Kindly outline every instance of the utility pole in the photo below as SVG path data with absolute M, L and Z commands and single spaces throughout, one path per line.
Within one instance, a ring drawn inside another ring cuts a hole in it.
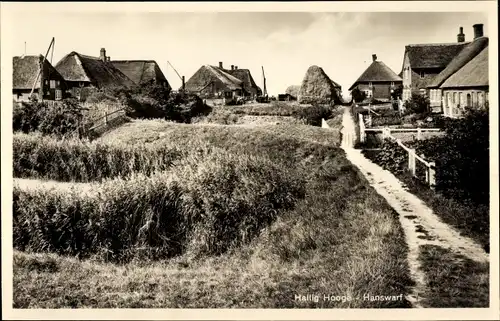
M 51 48 L 53 48 L 53 46 L 55 42 L 55 38 L 53 37 L 50 43 L 46 53 L 44 56 L 42 61 L 40 65 L 39 71 L 37 75 L 36 79 L 32 87 L 31 94 L 30 92 L 30 97 L 31 97 L 34 91 L 36 84 L 38 81 L 43 71 L 44 64 L 47 56 Z M 42 93 L 41 97 L 43 101 L 43 82 L 41 86 Z

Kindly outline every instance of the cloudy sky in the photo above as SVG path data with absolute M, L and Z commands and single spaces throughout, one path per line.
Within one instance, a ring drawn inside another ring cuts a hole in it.
M 180 74 L 189 79 L 201 65 L 208 64 L 217 65 L 221 60 L 226 68 L 232 65 L 250 69 L 257 84 L 262 87 L 261 65 L 265 70 L 269 94 L 283 93 L 289 85 L 300 85 L 308 66 L 315 65 L 321 66 L 331 78 L 342 85 L 344 93 L 371 62 L 371 55 L 375 54 L 398 74 L 401 69 L 405 45 L 410 43 L 455 42 L 459 27 L 463 26 L 467 41 L 473 38 L 472 24 L 483 23 L 488 36 L 487 14 L 478 12 L 432 13 L 417 13 L 354 12 L 342 13 L 274 12 L 174 13 L 162 12 L 140 13 L 129 12 L 69 13 L 48 13 L 41 15 L 30 15 L 30 19 L 16 19 L 11 21 L 13 34 L 12 55 L 23 55 L 26 46 L 28 54 L 45 54 L 52 36 L 56 39 L 53 60 L 54 65 L 65 55 L 73 51 L 88 55 L 98 56 L 101 47 L 105 47 L 110 59 L 155 59 L 172 85 L 176 89 L 182 83 L 166 61 L 170 61 Z

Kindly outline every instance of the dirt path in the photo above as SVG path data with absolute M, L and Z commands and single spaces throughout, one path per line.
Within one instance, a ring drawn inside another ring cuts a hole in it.
M 403 184 L 391 173 L 365 158 L 361 151 L 353 148 L 356 137 L 355 125 L 350 115 L 348 107 L 346 108 L 343 115 L 342 142 L 341 146 L 346 153 L 347 159 L 357 166 L 371 185 L 395 210 L 399 215 L 400 221 L 405 233 L 405 238 L 409 249 L 408 256 L 408 261 L 411 275 L 416 284 L 412 292 L 407 298 L 416 308 L 422 307 L 419 303 L 419 299 L 426 291 L 426 285 L 425 276 L 420 267 L 419 256 L 421 245 L 437 245 L 451 250 L 456 253 L 463 255 L 477 262 L 489 262 L 489 256 L 480 245 L 469 238 L 460 235 L 458 231 L 441 221 L 419 198 L 407 191 Z
M 83 194 L 87 194 L 89 195 L 96 192 L 96 184 L 88 183 L 78 183 L 62 182 L 50 180 L 27 179 L 21 178 L 14 178 L 13 183 L 14 186 L 24 190 L 38 189 L 42 188 L 47 189 L 54 189 L 67 192 L 73 190 Z

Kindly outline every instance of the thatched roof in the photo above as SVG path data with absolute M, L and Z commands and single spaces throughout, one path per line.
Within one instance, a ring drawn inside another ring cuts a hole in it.
M 134 82 L 124 74 L 109 61 L 103 61 L 99 58 L 80 54 L 76 52 L 71 52 L 60 60 L 55 67 L 64 78 L 66 81 L 83 82 L 89 82 L 99 88 L 110 87 L 121 87 L 130 88 L 135 86 Z
M 19 56 L 13 57 L 13 89 L 32 89 L 38 75 L 40 71 L 40 67 L 44 58 L 43 55 L 32 55 L 28 56 Z M 46 72 L 53 73 L 58 75 L 58 77 L 62 79 L 62 77 L 50 63 L 47 59 L 44 63 Z M 40 88 L 40 82 L 39 80 L 35 86 L 35 90 L 36 89 Z
M 335 88 L 341 89 L 341 85 L 332 80 L 332 83 Z
M 405 47 L 405 54 L 408 54 L 409 61 L 412 69 L 442 68 L 445 68 L 451 61 L 464 47 L 471 42 L 463 42 L 461 43 L 451 43 L 429 44 L 410 44 Z
M 243 82 L 243 87 L 247 92 L 255 94 L 261 94 L 262 90 L 256 84 L 249 70 L 250 69 L 236 69 L 230 70 L 224 69 L 224 73 L 225 72 L 235 77 Z
M 485 47 L 482 51 L 460 69 L 452 75 L 442 84 L 440 88 L 474 87 L 478 87 L 489 86 L 489 75 L 488 52 L 488 47 Z
M 463 48 L 452 60 L 444 70 L 435 77 L 428 87 L 433 88 L 438 88 L 442 84 L 452 75 L 464 66 L 487 47 L 489 42 L 487 37 L 481 37 L 476 39 Z
M 348 90 L 352 90 L 356 85 L 360 83 L 377 82 L 402 82 L 402 78 L 399 76 L 386 65 L 381 61 L 373 61 L 370 65 L 361 75 Z
M 243 81 L 229 74 L 223 70 L 217 67 L 209 65 L 203 65 L 185 84 L 186 91 L 197 92 L 203 89 L 211 83 L 217 83 L 221 85 L 229 90 L 233 90 L 242 89 L 243 85 Z
M 170 88 L 167 80 L 156 61 L 152 60 L 115 60 L 110 62 L 137 85 L 146 83 L 155 82 L 166 82 Z
M 328 77 L 322 68 L 314 65 L 309 67 L 304 78 L 301 86 L 299 91 L 298 98 L 299 103 L 305 104 L 316 103 L 329 103 L 333 101 L 338 101 L 339 99 L 337 96 L 336 91 L 331 79 Z

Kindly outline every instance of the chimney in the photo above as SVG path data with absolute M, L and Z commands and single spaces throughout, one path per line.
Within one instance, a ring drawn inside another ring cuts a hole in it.
M 105 61 L 106 61 L 106 52 L 105 48 L 101 48 L 100 53 L 100 57 L 99 55 L 100 60 Z
M 377 59 L 377 55 L 376 54 L 372 54 L 372 59 L 374 63 Z
M 110 62 L 111 60 L 112 59 L 108 56 L 107 58 L 106 56 L 106 61 Z
M 460 27 L 459 30 L 459 34 L 457 36 L 457 40 L 459 43 L 464 42 L 465 42 L 465 34 L 463 32 L 463 27 Z
M 237 70 L 238 68 L 238 66 L 234 66 L 234 69 Z
M 474 34 L 474 39 L 478 38 L 483 36 L 483 24 L 475 24 L 474 26 L 473 24 Z
M 231 70 L 234 70 L 234 65 L 231 65 Z
M 223 69 L 223 62 L 219 62 L 219 68 Z

